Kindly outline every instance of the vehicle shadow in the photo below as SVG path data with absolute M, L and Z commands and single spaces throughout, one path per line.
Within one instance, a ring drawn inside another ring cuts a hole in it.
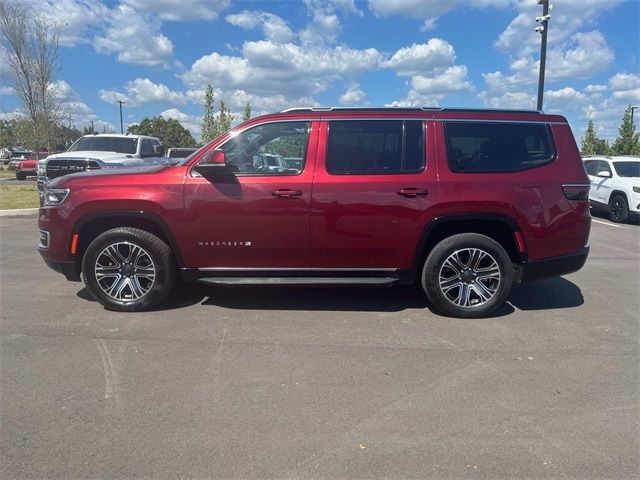
M 614 225 L 625 225 L 624 223 L 620 224 L 617 224 L 610 221 L 609 216 L 607 212 L 603 210 L 596 210 L 592 208 L 590 211 L 592 217 L 600 219 L 609 221 Z M 628 222 L 625 224 L 636 225 L 640 225 L 640 215 L 630 215 Z
M 205 306 L 214 306 L 236 310 L 330 311 L 371 312 L 399 312 L 409 309 L 427 309 L 436 314 L 421 289 L 416 286 L 399 286 L 387 288 L 303 287 L 218 287 L 195 284 L 178 283 L 166 300 L 150 311 L 174 310 L 198 304 Z M 510 315 L 517 309 L 525 311 L 576 307 L 585 303 L 581 291 L 575 284 L 563 278 L 555 278 L 523 285 L 515 285 L 508 300 L 487 318 L 495 318 Z M 77 295 L 84 300 L 96 301 L 87 289 L 83 288 Z
M 584 298 L 579 287 L 570 281 L 562 277 L 553 278 L 520 285 L 514 285 L 512 292 L 507 301 L 520 310 L 526 311 L 533 310 L 545 310 L 552 309 L 573 308 L 584 304 Z

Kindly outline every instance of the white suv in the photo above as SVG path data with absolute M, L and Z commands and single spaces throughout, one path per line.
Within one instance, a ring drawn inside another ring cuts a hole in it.
M 607 211 L 611 220 L 615 222 L 627 222 L 631 214 L 640 215 L 640 157 L 624 156 L 589 156 L 583 158 L 584 166 L 591 183 L 589 198 L 592 207 L 596 209 L 602 209 Z

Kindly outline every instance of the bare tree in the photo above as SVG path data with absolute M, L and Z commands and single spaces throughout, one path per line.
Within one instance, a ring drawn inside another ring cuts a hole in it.
M 0 42 L 6 53 L 9 69 L 8 79 L 19 99 L 24 116 L 28 119 L 32 127 L 34 140 L 51 148 L 56 129 L 60 121 L 57 94 L 52 88 L 60 71 L 59 52 L 59 28 L 34 11 L 29 4 L 22 0 L 0 0 Z

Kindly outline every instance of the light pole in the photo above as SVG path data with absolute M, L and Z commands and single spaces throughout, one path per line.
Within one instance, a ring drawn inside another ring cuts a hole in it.
M 121 134 L 125 133 L 123 131 L 123 121 L 122 108 L 122 104 L 126 103 L 125 102 L 120 100 L 116 101 L 119 103 L 120 115 L 121 133 Z
M 631 111 L 631 121 L 633 124 L 634 110 L 640 108 L 637 106 L 632 106 L 630 107 Z
M 542 111 L 545 74 L 547 42 L 548 24 L 550 18 L 549 11 L 550 9 L 549 4 L 549 0 L 538 0 L 537 3 L 543 6 L 543 14 L 541 17 L 537 17 L 536 20 L 540 25 L 534 30 L 542 35 L 541 44 L 540 64 L 538 89 L 537 106 L 537 110 Z

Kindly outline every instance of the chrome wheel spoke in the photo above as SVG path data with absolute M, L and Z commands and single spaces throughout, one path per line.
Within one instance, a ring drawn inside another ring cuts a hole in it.
M 484 304 L 492 299 L 496 295 L 502 280 L 500 268 L 495 258 L 487 251 L 477 248 L 465 248 L 452 253 L 443 261 L 439 274 L 439 284 L 440 290 L 447 300 L 456 305 L 463 308 L 473 308 Z
M 155 283 L 156 271 L 155 265 L 149 253 L 140 246 L 129 242 L 116 242 L 103 249 L 97 257 L 94 266 L 94 274 L 99 287 L 107 295 L 115 300 L 124 301 L 136 300 L 146 295 L 151 290 Z

